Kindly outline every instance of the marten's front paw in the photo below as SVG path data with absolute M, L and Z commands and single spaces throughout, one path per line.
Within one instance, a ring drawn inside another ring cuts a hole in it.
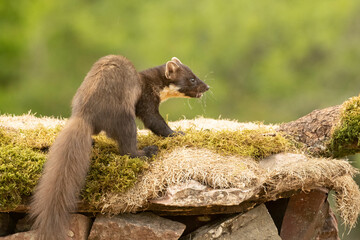
M 179 136 L 183 136 L 186 134 L 182 131 L 174 131 L 173 133 L 168 136 L 170 137 Z
M 158 151 L 159 150 L 157 146 L 153 145 L 145 147 L 142 149 L 145 153 L 145 157 L 146 156 L 150 158 L 154 155 L 156 155 Z

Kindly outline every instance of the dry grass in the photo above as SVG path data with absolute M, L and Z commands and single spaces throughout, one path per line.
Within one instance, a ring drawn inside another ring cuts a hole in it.
M 310 158 L 302 158 L 305 160 L 282 165 L 278 168 L 268 170 L 260 167 L 258 162 L 250 158 L 245 158 L 230 156 L 223 156 L 206 149 L 179 148 L 155 161 L 150 168 L 133 187 L 120 194 L 112 193 L 104 195 L 98 208 L 104 213 L 118 213 L 130 211 L 134 211 L 147 205 L 147 200 L 157 198 L 167 187 L 195 180 L 205 185 L 215 188 L 236 188 L 254 193 L 253 197 L 259 193 L 258 189 L 265 189 L 265 194 L 259 197 L 269 200 L 276 200 L 281 193 L 293 190 L 301 190 L 306 191 L 320 187 L 334 190 L 336 194 L 337 210 L 347 226 L 353 227 L 360 212 L 360 193 L 357 185 L 352 178 L 357 172 L 347 161 L 341 160 Z
M 267 178 L 264 183 L 266 187 L 266 193 L 265 198 L 269 200 L 275 200 L 279 193 L 295 189 L 300 189 L 305 191 L 317 188 L 326 188 L 334 190 L 338 213 L 344 221 L 344 223 L 352 228 L 356 223 L 357 218 L 360 212 L 360 193 L 359 188 L 353 178 L 359 172 L 347 161 L 345 160 L 310 158 L 304 160 L 290 163 L 268 171 Z
M 149 169 L 132 188 L 121 194 L 111 193 L 104 196 L 101 202 L 105 203 L 98 207 L 104 212 L 119 213 L 125 211 L 134 211 L 146 204 L 147 200 L 156 198 L 169 186 L 175 185 L 179 183 L 184 183 L 191 180 L 195 180 L 199 182 L 214 188 L 226 188 L 237 187 L 243 189 L 255 188 L 259 186 L 263 180 L 261 175 L 262 171 L 257 167 L 257 163 L 248 157 L 223 156 L 206 149 L 200 149 L 186 148 L 182 147 L 163 155 L 161 158 L 154 161 Z

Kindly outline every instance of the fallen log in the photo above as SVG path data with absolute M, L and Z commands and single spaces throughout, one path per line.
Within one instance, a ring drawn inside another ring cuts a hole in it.
M 360 136 L 360 96 L 351 98 L 343 104 L 319 110 L 315 110 L 307 115 L 289 123 L 280 124 L 279 131 L 283 132 L 292 137 L 297 141 L 303 143 L 308 152 L 316 156 L 321 156 L 339 158 L 351 155 L 359 152 L 360 150 L 359 140 Z

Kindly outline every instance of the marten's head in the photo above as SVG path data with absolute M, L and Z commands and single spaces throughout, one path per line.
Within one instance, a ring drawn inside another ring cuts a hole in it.
M 164 101 L 171 97 L 181 97 L 200 98 L 205 91 L 209 90 L 209 86 L 202 81 L 192 72 L 190 68 L 183 64 L 182 64 L 180 60 L 175 57 L 174 56 L 171 60 L 166 63 L 165 72 L 165 76 L 168 81 L 168 85 L 161 91 L 160 95 L 161 101 Z

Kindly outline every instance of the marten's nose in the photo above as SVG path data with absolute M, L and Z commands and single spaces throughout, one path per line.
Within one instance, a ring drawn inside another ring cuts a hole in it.
M 205 91 L 208 91 L 210 87 L 207 85 L 206 84 Z

